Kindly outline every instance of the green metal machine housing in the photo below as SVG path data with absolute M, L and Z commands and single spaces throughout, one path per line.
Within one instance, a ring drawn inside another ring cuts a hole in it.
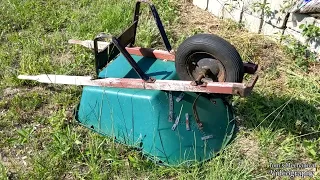
M 178 103 L 176 99 L 180 96 L 181 92 L 172 92 L 174 108 L 173 107 L 175 117 L 181 116 L 176 128 L 172 129 L 176 119 L 174 117 L 173 122 L 169 122 L 169 92 L 154 90 L 149 90 L 118 88 L 113 88 L 86 86 L 83 89 L 81 100 L 76 115 L 76 119 L 83 125 L 101 134 L 115 139 L 119 142 L 130 146 L 139 148 L 146 155 L 166 165 L 177 165 L 190 162 L 201 161 L 207 160 L 215 156 L 225 145 L 229 143 L 235 129 L 235 123 L 232 110 L 228 103 L 219 98 L 211 100 L 201 96 L 197 101 L 197 111 L 203 125 L 203 129 L 199 129 L 194 117 L 192 106 L 197 97 L 197 93 L 188 93 L 184 92 L 184 96 Z M 174 62 L 140 56 L 132 55 L 133 58 L 146 74 L 157 79 L 161 79 L 174 80 L 178 78 L 175 69 Z M 139 78 L 137 74 L 127 62 L 124 57 L 120 55 L 99 73 L 99 78 L 111 77 L 118 78 Z M 186 122 L 186 112 L 189 116 L 188 122 Z

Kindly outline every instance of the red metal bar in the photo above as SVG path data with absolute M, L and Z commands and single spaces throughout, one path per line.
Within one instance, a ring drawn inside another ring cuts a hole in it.
M 133 55 L 137 55 L 141 56 L 154 58 L 166 60 L 170 61 L 174 61 L 175 59 L 175 55 L 168 52 L 169 51 L 156 50 L 148 48 L 134 47 L 126 47 L 126 49 L 129 53 Z
M 191 81 L 169 80 L 157 80 L 153 83 L 147 83 L 144 81 L 140 79 L 128 78 L 104 78 L 106 79 L 102 79 L 92 80 L 90 84 L 90 85 L 95 86 L 115 87 L 120 88 L 127 88 L 144 89 L 155 90 L 178 91 L 182 91 L 197 92 L 210 93 L 233 94 L 233 89 L 236 88 L 242 89 L 245 88 L 244 84 L 238 83 L 221 83 L 217 82 L 207 83 L 206 86 L 195 86 L 191 85 Z

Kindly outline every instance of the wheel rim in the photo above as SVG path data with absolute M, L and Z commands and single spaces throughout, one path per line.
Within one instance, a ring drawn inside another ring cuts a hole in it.
M 210 54 L 205 52 L 197 52 L 192 54 L 191 54 L 186 61 L 186 63 L 187 71 L 190 77 L 194 80 L 206 69 L 209 69 L 206 74 L 205 77 L 210 79 L 215 82 L 225 82 L 226 78 L 226 76 L 225 69 L 223 65 L 220 61 Z

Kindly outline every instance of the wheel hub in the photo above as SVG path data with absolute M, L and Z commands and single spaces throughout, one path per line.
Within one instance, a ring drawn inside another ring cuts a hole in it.
M 188 67 L 189 73 L 193 78 L 194 79 L 196 79 L 205 69 L 209 69 L 206 74 L 205 77 L 206 78 L 212 79 L 212 81 L 217 82 L 224 82 L 226 78 L 225 75 L 225 69 L 221 62 L 210 55 L 209 55 L 205 53 L 194 53 L 194 54 L 190 56 Z

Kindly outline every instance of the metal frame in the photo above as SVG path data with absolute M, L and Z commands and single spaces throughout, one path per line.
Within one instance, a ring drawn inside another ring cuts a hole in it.
M 47 75 L 47 74 L 35 76 L 30 76 L 22 75 L 18 76 L 19 79 L 32 80 L 44 83 L 63 84 L 83 86 L 101 86 L 106 87 L 127 88 L 144 89 L 157 90 L 176 91 L 197 92 L 201 92 L 211 94 L 227 94 L 238 95 L 242 97 L 246 97 L 251 93 L 254 86 L 257 81 L 258 77 L 258 65 L 251 63 L 244 63 L 245 72 L 249 74 L 253 74 L 252 78 L 247 84 L 241 83 L 219 82 L 206 81 L 206 78 L 199 77 L 196 82 L 192 81 L 170 80 L 156 80 L 151 83 L 142 79 L 122 78 L 114 78 L 92 79 L 92 77 L 80 76 L 52 75 Z M 130 54 L 139 55 L 147 57 L 151 57 L 171 61 L 175 61 L 175 56 L 167 51 L 155 50 L 146 48 L 132 47 L 126 47 L 125 50 L 131 58 Z M 92 48 L 92 46 L 87 44 L 82 41 L 76 40 L 72 40 L 71 43 L 82 45 L 89 48 Z M 95 44 L 96 48 L 98 48 L 98 44 Z M 117 48 L 113 48 L 117 50 Z
M 95 57 L 96 75 L 98 76 L 100 70 L 104 67 L 113 59 L 120 53 L 122 53 L 132 67 L 139 76 L 143 80 L 151 83 L 155 81 L 155 79 L 147 76 L 141 69 L 131 56 L 129 52 L 124 48 L 128 46 L 132 48 L 135 42 L 140 13 L 140 7 L 142 2 L 148 4 L 152 13 L 160 33 L 165 45 L 168 52 L 172 52 L 172 48 L 167 36 L 161 20 L 157 11 L 154 5 L 150 2 L 146 0 L 138 0 L 136 3 L 133 22 L 118 38 L 112 36 L 112 43 L 105 49 L 99 52 L 98 46 L 98 42 L 106 38 L 110 37 L 110 36 L 103 34 L 98 35 L 94 40 L 94 49 Z
M 144 0 L 138 0 L 136 3 L 135 11 L 134 16 L 134 23 L 136 20 L 138 24 L 140 13 L 140 9 L 141 3 L 147 3 L 149 6 L 154 18 L 158 28 L 161 36 L 165 45 L 167 50 L 170 52 L 172 51 L 172 48 L 170 43 L 168 39 L 163 25 L 160 17 L 156 8 L 150 1 Z M 131 48 L 135 42 L 135 38 L 131 45 Z M 134 34 L 136 37 L 136 30 Z M 137 25 L 136 28 L 137 30 Z

